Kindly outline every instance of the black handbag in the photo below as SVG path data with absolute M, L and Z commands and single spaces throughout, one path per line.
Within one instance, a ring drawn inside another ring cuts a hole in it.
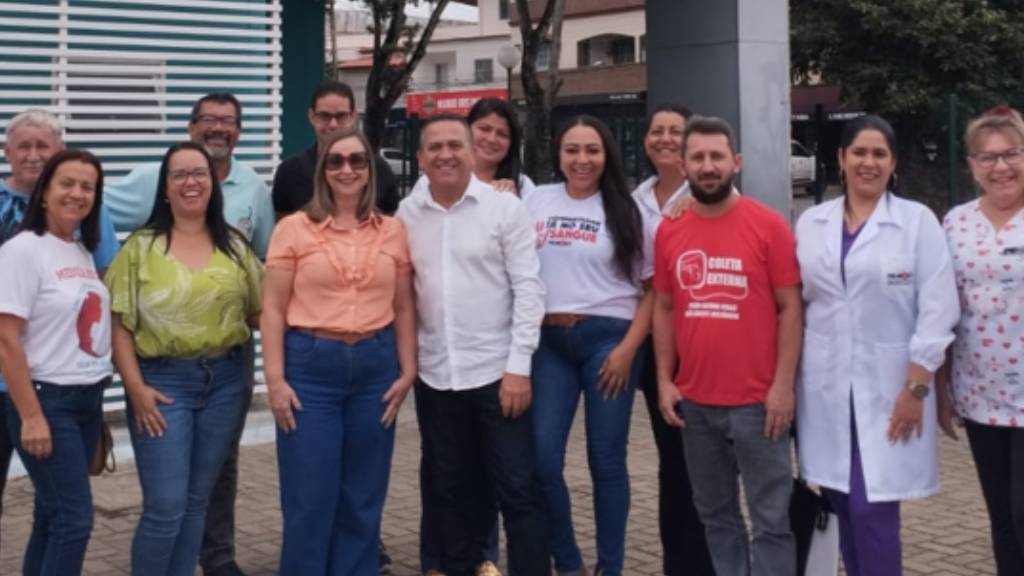
M 802 576 L 805 572 L 812 541 L 816 531 L 824 531 L 827 527 L 832 508 L 826 497 L 814 490 L 801 477 L 793 478 L 793 490 L 789 508 L 790 520 L 790 525 L 796 541 L 798 574 Z

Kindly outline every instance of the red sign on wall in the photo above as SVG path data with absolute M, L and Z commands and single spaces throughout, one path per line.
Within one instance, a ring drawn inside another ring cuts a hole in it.
M 460 115 L 466 115 L 475 103 L 482 98 L 492 97 L 507 100 L 507 89 L 483 89 L 452 92 L 436 92 L 408 93 L 406 99 L 406 110 L 408 117 L 414 114 L 425 117 L 441 113 L 452 113 Z

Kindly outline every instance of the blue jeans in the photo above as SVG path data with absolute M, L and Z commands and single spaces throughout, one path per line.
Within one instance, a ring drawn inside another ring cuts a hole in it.
M 386 428 L 381 422 L 386 406 L 381 399 L 399 375 L 394 329 L 389 327 L 368 338 L 351 345 L 289 329 L 284 340 L 285 377 L 302 404 L 302 411 L 295 411 L 296 429 L 289 433 L 277 430 L 277 452 L 283 520 L 283 538 L 279 573 L 285 576 L 361 576 L 378 574 L 378 542 L 394 444 L 394 426 Z
M 723 407 L 703 405 L 684 400 L 680 405 L 686 425 L 682 432 L 694 503 L 705 527 L 709 547 L 717 576 L 796 576 L 796 547 L 789 520 L 789 507 L 792 488 L 791 461 L 789 435 L 774 441 L 764 435 L 766 412 L 763 404 Z M 741 514 L 737 476 L 742 480 L 752 525 L 752 545 L 748 540 L 746 525 Z
M 34 388 L 51 433 L 52 453 L 48 458 L 38 459 L 26 453 L 21 444 L 21 421 L 12 400 L 8 397 L 5 403 L 8 432 L 33 483 L 35 494 L 32 529 L 23 561 L 23 573 L 27 576 L 68 576 L 80 574 L 93 524 L 93 511 L 88 469 L 89 463 L 97 446 L 102 420 L 103 381 L 97 384 L 67 386 L 33 382 Z
M 564 478 L 565 455 L 569 435 L 581 393 L 584 397 L 588 463 L 594 488 L 593 501 L 596 522 L 598 566 L 605 576 L 620 576 L 623 567 L 625 534 L 630 501 L 630 489 L 626 458 L 631 413 L 640 364 L 639 360 L 633 361 L 629 386 L 614 398 L 605 399 L 599 389 L 599 371 L 610 351 L 621 342 L 630 326 L 629 320 L 603 317 L 589 317 L 569 328 L 546 326 L 542 328 L 540 344 L 533 358 L 533 402 L 532 409 L 534 442 L 537 455 L 537 473 L 545 500 L 556 572 L 562 575 L 579 574 L 584 567 L 572 524 L 570 494 Z
M 242 411 L 245 382 L 244 354 L 240 346 L 218 357 L 193 359 L 171 358 L 138 359 L 145 383 L 174 400 L 172 404 L 159 404 L 159 410 L 168 424 L 163 436 L 153 438 L 136 427 L 134 412 L 129 402 L 128 413 L 129 425 L 143 497 L 143 511 L 132 544 L 132 574 L 136 576 L 192 576 L 198 560 L 209 497 L 226 458 Z

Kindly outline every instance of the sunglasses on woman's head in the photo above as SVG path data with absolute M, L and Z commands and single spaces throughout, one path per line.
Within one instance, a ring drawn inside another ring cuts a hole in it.
M 357 153 L 353 153 L 347 156 L 339 153 L 330 153 L 326 155 L 324 165 L 326 171 L 336 171 L 341 169 L 347 164 L 354 171 L 360 171 L 368 168 L 369 164 L 369 155 L 363 151 Z

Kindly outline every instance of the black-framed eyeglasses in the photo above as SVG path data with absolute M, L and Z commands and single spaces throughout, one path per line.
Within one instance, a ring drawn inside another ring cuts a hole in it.
M 171 182 L 177 184 L 181 184 L 187 181 L 190 177 L 194 178 L 197 182 L 204 182 L 209 180 L 211 175 L 208 168 L 197 168 L 192 170 L 176 170 L 168 172 L 168 177 Z
M 218 116 L 210 114 L 203 114 L 196 116 L 195 121 L 198 124 L 207 127 L 215 126 L 219 124 L 229 128 L 236 128 L 239 124 L 239 120 L 234 116 Z
M 324 163 L 325 170 L 330 171 L 334 171 L 341 170 L 346 164 L 354 171 L 360 171 L 368 168 L 370 160 L 368 154 L 364 152 L 357 152 L 346 156 L 339 153 L 330 153 L 326 155 Z
M 982 153 L 971 155 L 971 158 L 981 166 L 987 168 L 994 167 L 1001 158 L 1007 165 L 1020 165 L 1024 159 L 1024 148 L 1019 147 L 1009 149 L 999 153 L 991 152 Z
M 352 118 L 353 114 L 350 112 L 340 112 L 332 113 L 324 111 L 313 112 L 313 115 L 317 122 L 323 124 L 328 124 L 333 120 L 339 125 L 344 125 Z

